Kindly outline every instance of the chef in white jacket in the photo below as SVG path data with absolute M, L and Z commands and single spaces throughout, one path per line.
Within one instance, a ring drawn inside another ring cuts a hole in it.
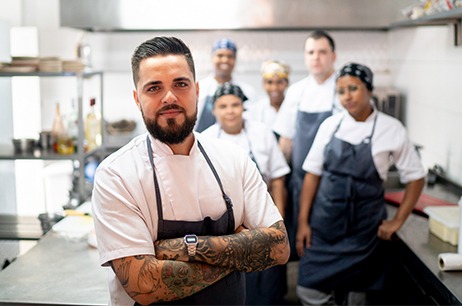
M 212 61 L 214 66 L 214 70 L 210 75 L 203 79 L 199 80 L 199 85 L 200 91 L 198 103 L 198 117 L 194 131 L 201 132 L 216 122 L 216 120 L 212 113 L 212 98 L 218 86 L 226 82 L 231 82 L 239 86 L 244 92 L 250 101 L 254 101 L 256 97 L 256 91 L 252 86 L 233 77 L 233 74 L 237 58 L 237 47 L 234 41 L 227 38 L 221 38 L 215 42 L 212 48 Z
M 335 94 L 335 74 L 334 63 L 336 59 L 335 44 L 331 36 L 325 31 L 318 30 L 311 33 L 306 40 L 304 52 L 306 66 L 309 72 L 307 77 L 295 83 L 289 87 L 284 101 L 278 113 L 273 128 L 274 132 L 279 135 L 279 143 L 286 157 L 290 162 L 292 171 L 290 178 L 288 191 L 292 207 L 288 207 L 293 212 L 285 218 L 290 240 L 293 258 L 296 254 L 294 245 L 301 187 L 305 173 L 302 167 L 303 162 L 309 151 L 321 123 L 327 118 L 342 108 Z

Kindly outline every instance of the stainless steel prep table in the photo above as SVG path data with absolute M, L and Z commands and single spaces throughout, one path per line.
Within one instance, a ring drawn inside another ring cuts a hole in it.
M 429 301 L 434 301 L 436 305 L 462 305 L 462 271 L 458 271 L 444 272 L 439 270 L 438 263 L 438 254 L 447 252 L 452 253 L 457 253 L 457 247 L 444 242 L 429 232 L 428 218 L 421 216 L 412 213 L 398 233 L 400 240 L 396 242 L 397 257 L 399 262 L 409 275 L 418 285 L 421 294 L 425 295 Z M 390 217 L 396 212 L 396 207 L 388 205 L 387 209 Z
M 0 272 L 0 304 L 17 305 L 107 305 L 109 296 L 108 292 L 106 268 L 100 267 L 98 251 L 88 245 L 86 239 L 70 239 L 50 230 L 28 253 L 19 257 L 5 269 Z M 418 283 L 420 292 L 436 304 L 447 304 L 456 305 L 462 303 L 462 272 L 440 272 L 437 263 L 438 254 L 444 252 L 456 252 L 457 248 L 446 243 L 429 233 L 428 219 L 413 213 L 399 232 L 400 240 L 395 243 L 397 252 L 396 257 L 404 270 L 400 272 L 409 274 Z M 388 213 L 392 216 L 397 208 L 387 204 Z
M 15 305 L 107 305 L 109 298 L 107 276 L 107 271 L 99 265 L 99 256 L 98 251 L 88 245 L 86 237 L 76 238 L 65 236 L 52 230 L 42 237 L 34 247 L 24 255 L 20 256 L 0 273 L 0 304 Z

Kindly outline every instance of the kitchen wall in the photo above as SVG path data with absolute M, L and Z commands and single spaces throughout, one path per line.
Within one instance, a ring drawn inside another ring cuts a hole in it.
M 441 165 L 452 179 L 462 184 L 462 108 L 459 104 L 460 92 L 458 84 L 462 69 L 462 47 L 453 46 L 453 29 L 449 26 L 433 26 L 396 29 L 388 31 L 330 31 L 337 44 L 337 68 L 349 61 L 357 61 L 370 66 L 374 71 L 376 85 L 382 87 L 396 87 L 403 94 L 405 105 L 405 123 L 412 141 L 423 146 L 421 153 L 425 167 L 430 168 L 437 164 Z M 217 37 L 230 37 L 236 41 L 239 49 L 236 76 L 249 82 L 263 95 L 259 72 L 261 62 L 270 58 L 284 60 L 292 67 L 290 82 L 294 82 L 305 76 L 306 72 L 303 62 L 303 43 L 308 31 L 177 31 L 173 32 L 108 32 L 86 33 L 84 38 L 92 47 L 93 67 L 104 70 L 104 116 L 106 120 L 132 119 L 138 122 L 138 133 L 144 132 L 144 127 L 132 98 L 133 86 L 130 71 L 130 55 L 139 43 L 155 35 L 175 35 L 185 40 L 192 49 L 196 62 L 198 79 L 211 72 L 210 47 Z M 59 0 L 41 0 L 40 4 L 33 0 L 1 0 L 0 5 L 0 19 L 15 27 L 32 26 L 38 28 L 39 56 L 75 57 L 75 47 L 84 32 L 59 26 Z M 42 93 L 43 108 L 52 110 L 54 101 L 52 87 Z M 52 111 L 44 113 L 43 122 L 52 117 Z M 63 89 L 55 91 L 56 95 L 62 95 Z

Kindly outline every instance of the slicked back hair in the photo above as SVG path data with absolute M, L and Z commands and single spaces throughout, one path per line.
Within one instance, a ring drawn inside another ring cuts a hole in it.
M 177 55 L 181 55 L 185 57 L 188 64 L 189 68 L 193 75 L 194 82 L 196 78 L 194 61 L 190 50 L 188 46 L 181 40 L 175 37 L 155 37 L 144 42 L 136 48 L 131 58 L 132 72 L 133 79 L 135 86 L 139 80 L 139 70 L 141 61 L 147 58 L 158 56 Z

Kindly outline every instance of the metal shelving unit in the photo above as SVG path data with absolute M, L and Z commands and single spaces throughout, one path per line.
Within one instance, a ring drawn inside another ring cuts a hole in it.
M 454 45 L 459 47 L 462 43 L 462 7 L 458 7 L 451 10 L 430 15 L 413 20 L 408 20 L 394 23 L 390 25 L 390 29 L 397 28 L 423 26 L 446 25 L 453 25 L 454 29 Z
M 83 102 L 84 80 L 99 77 L 100 101 L 100 110 L 103 115 L 103 72 L 99 71 L 89 71 L 87 72 L 40 72 L 20 73 L 0 72 L 0 77 L 29 77 L 33 76 L 42 78 L 47 77 L 57 78 L 60 77 L 72 77 L 76 79 L 77 93 L 78 119 L 78 132 L 77 151 L 73 154 L 66 155 L 53 152 L 36 150 L 32 153 L 22 153 L 18 154 L 14 152 L 13 146 L 0 146 L 0 160 L 69 160 L 78 161 L 78 177 L 74 178 L 73 187 L 77 194 L 79 204 L 86 200 L 90 195 L 85 186 L 85 176 L 84 169 L 87 158 L 104 151 L 104 138 L 103 119 L 101 120 L 102 128 L 103 146 L 91 152 L 85 152 L 84 147 L 84 125 Z

